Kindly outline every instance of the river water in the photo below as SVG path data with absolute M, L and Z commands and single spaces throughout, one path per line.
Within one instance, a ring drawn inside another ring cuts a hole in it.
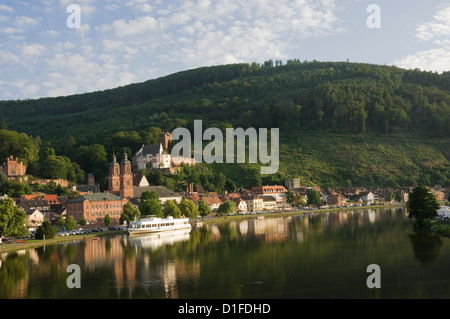
M 190 231 L 138 236 L 119 235 L 64 243 L 5 254 L 0 257 L 0 298 L 49 299 L 80 299 L 242 299 L 371 298 L 450 298 L 450 239 L 436 236 L 416 233 L 403 208 L 390 209 L 370 209 L 297 216 L 239 220 L 201 226 Z M 369 288 L 367 283 L 370 276 L 370 281 L 379 283 L 381 288 Z M 79 266 L 79 272 L 68 271 L 69 264 Z M 80 288 L 68 288 L 68 282 L 79 282 Z M 368 265 L 379 265 L 379 271 L 368 270 Z

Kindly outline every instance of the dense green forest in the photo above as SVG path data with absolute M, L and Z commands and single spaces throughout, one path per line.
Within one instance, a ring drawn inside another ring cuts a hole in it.
M 450 72 L 436 73 L 359 63 L 306 61 L 290 60 L 285 63 L 278 61 L 267 61 L 262 64 L 239 64 L 207 67 L 181 72 L 157 79 L 104 91 L 63 97 L 32 100 L 0 101 L 0 121 L 3 128 L 28 134 L 40 147 L 40 154 L 52 161 L 64 162 L 73 180 L 81 176 L 81 170 L 99 175 L 107 175 L 107 165 L 113 150 L 126 150 L 131 156 L 144 144 L 156 143 L 159 132 L 186 126 L 192 133 L 194 119 L 203 119 L 203 130 L 208 127 L 281 128 L 280 171 L 272 176 L 258 176 L 258 165 L 231 164 L 209 165 L 205 169 L 224 173 L 230 185 L 247 187 L 263 183 L 279 183 L 286 177 L 301 177 L 303 183 L 324 186 L 364 185 L 373 187 L 406 186 L 418 183 L 450 185 Z M 38 172 L 43 167 L 33 166 Z

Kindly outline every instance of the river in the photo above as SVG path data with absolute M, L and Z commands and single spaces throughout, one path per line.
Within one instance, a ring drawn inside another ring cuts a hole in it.
M 194 227 L 191 231 L 137 236 L 119 235 L 69 242 L 2 254 L 0 260 L 0 298 L 7 299 L 235 299 L 288 299 L 381 298 L 385 299 L 414 298 L 450 298 L 450 239 L 433 235 L 418 234 L 414 231 L 411 220 L 406 217 L 404 208 L 366 209 L 298 216 L 238 220 Z M 79 271 L 74 282 L 78 280 L 80 288 L 70 288 L 68 283 L 76 272 L 68 271 L 68 265 L 76 265 Z M 380 284 L 380 288 L 368 288 L 369 277 Z M 378 271 L 368 270 L 368 265 L 378 265 Z

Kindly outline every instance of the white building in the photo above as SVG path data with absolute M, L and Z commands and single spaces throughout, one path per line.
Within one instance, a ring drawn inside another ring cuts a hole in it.
M 142 145 L 141 149 L 135 154 L 135 158 L 136 164 L 139 170 L 148 168 L 155 169 L 166 169 L 174 167 L 179 167 L 183 163 L 189 165 L 195 165 L 195 161 L 193 158 L 177 157 L 173 157 L 168 152 L 164 151 L 162 143 L 158 145 Z
M 374 204 L 375 198 L 374 194 L 371 192 L 361 192 L 363 193 L 359 193 L 359 195 L 363 201 L 370 205 L 370 204 Z
M 136 162 L 138 169 L 146 169 L 148 164 L 150 164 L 149 167 L 154 169 L 161 168 L 171 168 L 171 155 L 164 150 L 162 144 L 158 145 L 142 145 L 142 148 L 137 152 L 135 156 L 136 158 Z

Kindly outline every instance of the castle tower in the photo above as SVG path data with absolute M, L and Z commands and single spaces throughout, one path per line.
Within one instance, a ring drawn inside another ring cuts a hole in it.
M 93 186 L 95 183 L 95 179 L 93 175 L 94 174 L 89 173 L 87 178 L 88 184 L 89 186 Z
M 113 156 L 113 160 L 110 164 L 109 171 L 108 179 L 109 187 L 109 192 L 115 195 L 119 195 L 120 191 L 121 180 L 120 179 L 120 167 L 118 162 L 117 164 L 115 153 Z
M 167 132 L 166 134 L 163 130 L 162 134 L 160 134 L 158 140 L 159 140 L 159 144 L 163 144 L 162 145 L 165 151 L 166 150 L 167 150 L 170 142 L 172 141 L 172 137 L 171 133 Z
M 133 198 L 134 194 L 133 187 L 133 176 L 131 170 L 131 163 L 128 159 L 126 153 L 124 153 L 124 158 L 120 164 L 120 187 L 119 196 L 120 196 L 124 198 Z

